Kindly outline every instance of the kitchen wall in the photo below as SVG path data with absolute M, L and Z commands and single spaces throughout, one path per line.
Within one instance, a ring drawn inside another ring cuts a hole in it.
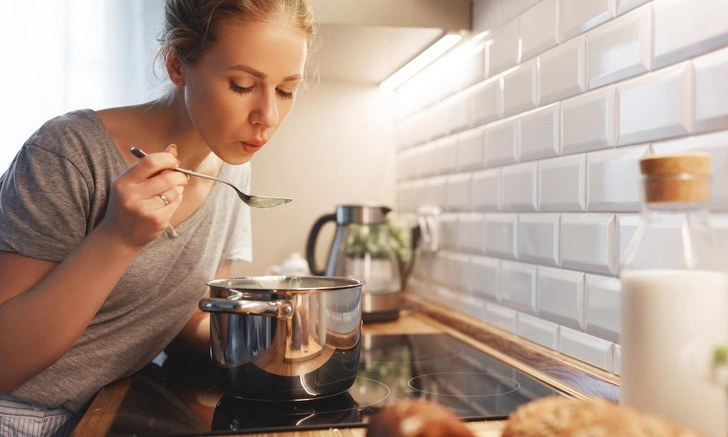
M 727 218 L 719 213 L 728 211 L 728 48 L 728 28 L 723 17 L 728 16 L 728 0 L 476 0 L 473 5 L 475 37 L 398 89 L 397 206 L 413 214 L 422 204 L 442 207 L 440 221 L 441 251 L 421 254 L 409 288 L 420 295 L 535 342 L 608 371 L 619 373 L 620 285 L 616 276 L 620 258 L 639 221 L 639 159 L 645 155 L 692 150 L 709 151 L 713 156 L 713 221 L 725 242 Z
M 395 204 L 396 186 L 395 168 L 397 148 L 395 140 L 394 93 L 381 90 L 375 86 L 332 81 L 318 81 L 313 78 L 299 95 L 293 109 L 274 137 L 252 160 L 252 193 L 294 198 L 291 203 L 272 209 L 252 209 L 253 247 L 253 262 L 234 263 L 232 272 L 235 276 L 264 274 L 267 267 L 281 262 L 292 252 L 298 252 L 305 256 L 306 240 L 311 227 L 321 215 L 334 213 L 336 204 L 355 204 L 369 202 L 391 206 Z M 334 224 L 328 224 L 322 230 L 317 246 L 317 266 L 323 270 L 334 233 Z

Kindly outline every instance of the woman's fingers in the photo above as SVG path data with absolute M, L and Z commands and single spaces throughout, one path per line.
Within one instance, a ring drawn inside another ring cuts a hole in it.
M 183 187 L 180 186 L 176 186 L 171 189 L 165 191 L 157 195 L 157 198 L 162 202 L 155 202 L 159 204 L 159 208 L 171 207 L 175 211 L 181 202 L 183 195 Z

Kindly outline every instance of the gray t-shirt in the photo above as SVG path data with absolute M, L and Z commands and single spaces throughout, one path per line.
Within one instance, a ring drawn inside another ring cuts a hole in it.
M 12 394 L 15 398 L 32 404 L 64 408 L 81 413 L 99 389 L 113 381 L 131 374 L 149 363 L 178 333 L 195 310 L 199 300 L 206 292 L 206 281 L 213 279 L 218 269 L 229 261 L 252 260 L 249 207 L 241 202 L 234 191 L 223 184 L 216 184 L 207 199 L 195 214 L 176 228 L 170 226 L 135 258 L 79 339 L 61 359 L 17 388 Z M 93 109 L 72 112 L 50 120 L 28 139 L 0 181 L 0 249 L 39 259 L 62 262 L 103 219 L 112 182 L 126 169 L 126 164 L 101 120 Z M 223 165 L 220 176 L 247 190 L 250 185 L 250 164 L 238 166 Z M 81 281 L 70 293 L 88 293 Z

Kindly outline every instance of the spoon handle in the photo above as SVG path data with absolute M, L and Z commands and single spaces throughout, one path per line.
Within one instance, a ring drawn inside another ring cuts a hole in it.
M 175 168 L 173 170 L 189 175 L 207 179 L 220 182 L 228 183 L 228 182 L 213 176 L 208 175 L 181 168 Z M 140 159 L 145 157 L 148 155 L 140 149 L 136 147 L 131 147 L 131 153 Z

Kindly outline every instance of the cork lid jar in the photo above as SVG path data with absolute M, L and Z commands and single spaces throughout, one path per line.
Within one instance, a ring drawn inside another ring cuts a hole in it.
M 711 155 L 707 153 L 696 153 L 690 153 L 663 155 L 646 157 L 640 160 L 640 167 L 644 180 L 644 201 L 649 204 L 660 203 L 707 203 L 710 199 Z

